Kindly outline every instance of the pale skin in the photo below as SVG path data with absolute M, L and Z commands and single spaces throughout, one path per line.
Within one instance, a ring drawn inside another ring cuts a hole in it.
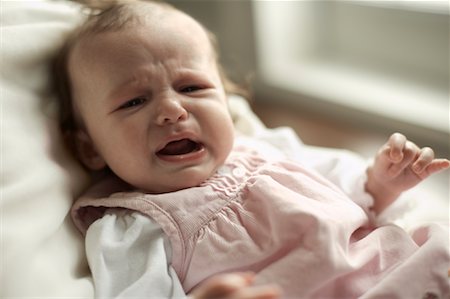
M 146 17 L 146 21 L 138 27 L 127 27 L 118 31 L 96 34 L 95 39 L 85 38 L 74 47 L 69 60 L 69 70 L 73 91 L 74 113 L 79 122 L 79 128 L 75 134 L 75 140 L 80 160 L 91 170 L 96 171 L 108 167 L 120 178 L 132 186 L 150 193 L 169 192 L 198 185 L 214 173 L 225 160 L 232 149 L 234 130 L 232 120 L 227 108 L 226 96 L 213 55 L 213 51 L 204 29 L 193 19 L 178 11 L 165 9 L 152 23 L 150 14 Z M 436 159 L 431 148 L 420 148 L 400 134 L 394 133 L 376 155 L 373 165 L 368 168 L 366 189 L 374 198 L 374 211 L 379 214 L 404 191 L 414 186 L 432 174 L 448 168 L 450 164 L 447 159 Z M 271 299 L 280 297 L 280 290 L 274 285 L 253 286 L 254 273 L 233 273 L 215 276 L 193 290 L 190 296 L 196 299 Z M 181 154 L 172 154 L 181 148 L 185 151 Z
M 409 140 L 403 135 L 399 133 L 393 133 L 386 143 L 381 147 L 375 157 L 373 165 L 368 168 L 367 173 L 366 191 L 371 194 L 374 199 L 374 204 L 373 209 L 376 213 L 380 213 L 398 198 L 401 193 L 415 186 L 428 177 L 433 174 L 444 170 L 450 168 L 450 160 L 435 158 L 433 149 L 426 147 L 421 148 Z
M 214 298 L 227 299 L 272 299 L 279 298 L 281 294 L 281 290 L 275 285 L 256 286 L 252 285 L 254 278 L 254 273 L 249 272 L 224 274 L 218 275 L 211 278 L 206 281 L 200 286 L 195 289 L 190 295 L 192 298 L 201 299 L 210 299 Z

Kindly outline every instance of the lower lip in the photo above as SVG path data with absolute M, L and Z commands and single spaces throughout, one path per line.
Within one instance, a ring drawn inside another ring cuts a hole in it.
M 164 161 L 172 163 L 181 163 L 194 162 L 203 158 L 206 154 L 206 149 L 202 146 L 200 149 L 194 152 L 189 153 L 181 155 L 157 155 L 158 158 Z

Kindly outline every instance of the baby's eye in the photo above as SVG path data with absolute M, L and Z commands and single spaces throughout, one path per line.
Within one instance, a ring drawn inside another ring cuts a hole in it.
M 202 87 L 201 86 L 197 86 L 193 85 L 194 86 L 187 86 L 182 88 L 181 91 L 181 92 L 186 93 L 191 93 L 202 89 Z
M 146 102 L 146 98 L 142 97 L 136 97 L 138 98 L 134 98 L 128 101 L 119 107 L 119 109 L 126 109 L 141 105 L 142 104 Z

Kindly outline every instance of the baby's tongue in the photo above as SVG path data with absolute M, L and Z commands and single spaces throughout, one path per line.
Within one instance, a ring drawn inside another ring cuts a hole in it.
M 168 143 L 163 149 L 158 152 L 158 154 L 165 155 L 179 155 L 188 153 L 194 151 L 196 147 L 196 143 L 188 139 L 181 139 L 183 140 L 179 140 Z

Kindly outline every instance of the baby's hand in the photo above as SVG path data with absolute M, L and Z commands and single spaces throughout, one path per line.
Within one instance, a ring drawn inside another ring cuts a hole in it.
M 381 147 L 376 156 L 373 164 L 367 171 L 368 177 L 366 185 L 366 189 L 374 198 L 375 202 L 374 207 L 374 211 L 378 213 L 385 209 L 391 203 L 404 191 L 413 187 L 432 174 L 450 167 L 450 161 L 446 159 L 436 159 L 434 156 L 434 151 L 428 147 L 420 148 L 400 133 L 394 133 L 385 144 Z
M 193 291 L 191 292 L 189 297 L 195 299 L 271 299 L 279 298 L 281 293 L 279 287 L 272 285 L 256 286 L 252 285 L 254 280 L 254 273 L 245 272 L 243 273 L 237 273 L 221 274 L 208 279 Z

